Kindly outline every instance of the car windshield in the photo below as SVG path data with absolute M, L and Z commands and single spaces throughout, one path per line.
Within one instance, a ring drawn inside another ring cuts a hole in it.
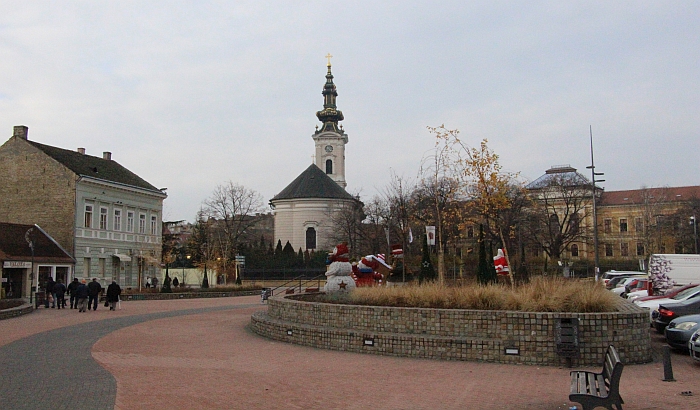
M 682 300 L 689 296 L 690 295 L 698 291 L 697 287 L 692 287 L 694 288 L 689 288 L 685 290 L 680 292 L 676 295 L 672 297 L 672 299 L 677 300 Z

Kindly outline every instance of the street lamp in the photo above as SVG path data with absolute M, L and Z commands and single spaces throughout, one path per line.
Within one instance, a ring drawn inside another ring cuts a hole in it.
M 593 151 L 592 126 L 589 126 L 590 138 L 591 165 L 585 168 L 591 169 L 592 199 L 593 223 L 594 233 L 593 231 L 594 239 L 595 281 L 599 281 L 600 271 L 599 265 L 598 232 L 596 202 L 596 182 L 605 182 L 605 180 L 596 180 L 596 176 L 601 176 L 605 173 L 596 173 L 595 169 Z
M 182 281 L 181 283 L 185 284 L 185 266 L 189 261 L 191 257 L 191 255 L 186 255 L 186 258 L 183 258 L 182 275 L 181 279 Z
M 34 244 L 32 239 L 32 235 L 34 230 L 33 226 L 26 231 L 25 235 L 25 239 L 29 246 L 31 251 L 31 259 L 30 282 L 31 280 L 30 287 L 30 304 L 33 304 L 33 296 L 35 295 L 38 284 L 38 277 L 37 280 L 37 287 L 34 287 Z
M 694 248 L 695 254 L 698 254 L 698 242 L 697 227 L 696 216 L 694 215 L 690 217 L 690 222 L 693 226 L 694 236 Z

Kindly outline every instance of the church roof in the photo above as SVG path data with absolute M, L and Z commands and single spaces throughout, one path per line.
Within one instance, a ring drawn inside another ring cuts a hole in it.
M 64 149 L 42 144 L 32 141 L 26 141 L 30 144 L 34 146 L 78 175 L 90 177 L 158 192 L 163 192 L 140 177 L 113 160 L 87 155 L 79 152 Z
M 287 199 L 321 198 L 326 199 L 345 199 L 354 200 L 355 198 L 342 188 L 319 168 L 315 164 L 311 164 L 307 169 L 271 200 L 272 201 Z

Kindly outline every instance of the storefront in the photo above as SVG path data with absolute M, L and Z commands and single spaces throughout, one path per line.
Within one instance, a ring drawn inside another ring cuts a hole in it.
M 29 225 L 0 223 L 0 265 L 2 269 L 0 277 L 0 298 L 7 298 L 32 300 L 35 292 L 44 288 L 48 279 L 59 280 L 64 284 L 70 281 L 74 273 L 75 260 L 50 236 L 37 225 Z

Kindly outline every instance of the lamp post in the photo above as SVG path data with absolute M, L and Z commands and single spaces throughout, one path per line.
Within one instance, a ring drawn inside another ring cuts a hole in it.
M 595 281 L 598 282 L 600 277 L 599 258 L 598 231 L 596 201 L 596 182 L 605 182 L 605 180 L 596 180 L 596 176 L 601 176 L 605 173 L 596 173 L 595 170 L 593 150 L 592 130 L 592 126 L 589 125 L 590 139 L 591 165 L 585 168 L 591 169 L 592 199 L 592 208 L 594 247 Z
M 697 226 L 696 215 L 694 215 L 690 217 L 690 222 L 693 226 L 694 236 L 694 250 L 695 254 L 698 254 L 698 243 Z
M 33 299 L 36 291 L 36 287 L 34 287 L 34 244 L 32 239 L 32 235 L 34 228 L 29 228 L 25 234 L 25 238 L 31 251 L 31 257 L 30 280 L 30 304 L 33 304 Z M 38 278 L 37 280 L 37 288 L 38 286 Z

